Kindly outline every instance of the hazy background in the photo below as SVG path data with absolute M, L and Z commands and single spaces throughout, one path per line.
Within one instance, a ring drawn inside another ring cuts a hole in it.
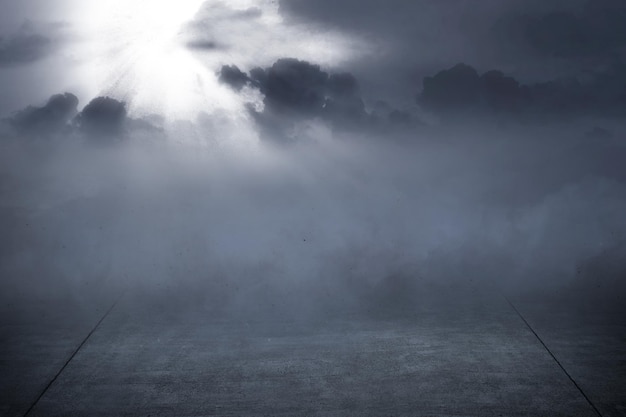
M 624 9 L 620 2 L 470 2 L 398 1 L 390 2 L 333 2 L 292 0 L 255 8 L 241 2 L 205 2 L 176 35 L 195 71 L 184 84 L 188 72 L 172 66 L 166 92 L 182 92 L 165 105 L 157 103 L 162 77 L 143 83 L 161 61 L 140 62 L 129 59 L 124 68 L 102 66 L 92 77 L 83 71 L 89 60 L 76 45 L 91 45 L 70 2 L 55 9 L 59 18 L 45 16 L 43 4 L 25 2 L 23 7 L 0 3 L 16 19 L 33 19 L 18 27 L 3 14 L 0 54 L 1 112 L 4 116 L 0 129 L 0 271 L 3 302 L 52 298 L 80 300 L 86 293 L 135 291 L 166 306 L 201 305 L 212 311 L 249 314 L 311 315 L 348 308 L 360 311 L 418 303 L 426 288 L 472 295 L 472 291 L 585 291 L 609 299 L 621 296 L 626 268 L 626 129 L 622 122 L 626 101 Z M 250 28 L 264 33 L 267 44 L 300 34 L 314 34 L 320 43 L 286 45 L 280 56 L 252 53 Z M 112 58 L 144 56 L 116 45 L 126 45 L 123 30 L 109 49 Z M 331 39 L 339 42 L 336 50 L 316 56 Z

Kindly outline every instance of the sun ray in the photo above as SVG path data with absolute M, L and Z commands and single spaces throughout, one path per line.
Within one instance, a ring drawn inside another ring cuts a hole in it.
M 288 56 L 311 60 L 323 64 L 333 64 L 341 57 L 349 57 L 344 40 L 339 34 L 320 34 L 285 24 L 275 1 L 269 0 L 252 1 L 248 0 L 109 0 L 105 1 L 83 0 L 76 7 L 75 13 L 81 16 L 78 31 L 82 40 L 75 54 L 80 63 L 77 76 L 79 84 L 88 86 L 87 96 L 108 95 L 125 100 L 132 114 L 158 113 L 171 120 L 181 119 L 192 120 L 201 112 L 227 111 L 233 118 L 246 119 L 245 99 L 218 82 L 217 73 L 222 64 L 236 64 L 247 70 L 257 66 L 270 65 L 277 58 Z

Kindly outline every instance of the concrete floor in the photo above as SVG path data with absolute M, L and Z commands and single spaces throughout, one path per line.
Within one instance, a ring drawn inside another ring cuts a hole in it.
M 291 315 L 254 316 L 216 315 L 197 305 L 172 310 L 142 301 L 138 295 L 126 294 L 94 330 L 116 297 L 100 295 L 91 302 L 17 300 L 3 307 L 0 325 L 0 416 L 180 416 L 239 415 L 260 416 L 286 415 L 357 416 L 626 416 L 626 318 L 618 310 L 603 309 L 594 304 L 582 311 L 579 302 L 511 295 L 510 299 L 544 343 L 545 347 L 502 295 L 482 294 L 459 300 L 424 297 L 416 308 L 372 312 L 356 311 L 302 318 Z

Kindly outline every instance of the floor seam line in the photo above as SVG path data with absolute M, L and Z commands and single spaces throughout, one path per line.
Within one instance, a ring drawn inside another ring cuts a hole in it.
M 23 415 L 23 417 L 27 417 L 33 410 L 46 393 L 56 381 L 70 363 L 90 338 L 113 310 L 120 300 L 118 298 L 105 313 L 92 329 L 73 352 L 69 358 L 55 375 L 49 382 L 28 409 Z
M 508 297 L 504 296 L 504 297 L 508 303 L 516 313 L 526 326 L 549 354 L 563 372 L 564 373 L 587 402 L 593 409 L 598 416 L 603 417 L 602 413 L 599 410 L 578 384 L 553 353 L 539 335 L 512 302 Z

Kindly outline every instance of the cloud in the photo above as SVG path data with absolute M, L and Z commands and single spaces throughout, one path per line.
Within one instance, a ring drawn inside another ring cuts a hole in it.
M 286 313 L 325 312 L 328 305 L 392 306 L 401 294 L 412 305 L 419 279 L 443 286 L 476 279 L 498 288 L 512 282 L 525 288 L 550 284 L 567 286 L 578 267 L 606 250 L 624 254 L 626 187 L 624 132 L 618 119 L 589 122 L 571 115 L 616 110 L 625 101 L 623 67 L 601 68 L 580 80 L 523 81 L 515 72 L 490 70 L 499 66 L 441 64 L 429 72 L 419 103 L 438 114 L 471 112 L 515 118 L 569 114 L 569 122 L 552 126 L 486 123 L 475 117 L 475 128 L 437 127 L 415 128 L 415 89 L 396 70 L 422 62 L 427 67 L 475 53 L 478 23 L 472 23 L 468 44 L 463 43 L 463 12 L 473 8 L 472 17 L 494 2 L 381 1 L 294 2 L 282 21 L 268 8 L 235 10 L 230 2 L 210 2 L 197 18 L 197 46 L 211 51 L 210 39 L 226 44 L 235 57 L 217 73 L 221 82 L 237 91 L 240 98 L 258 97 L 260 106 L 250 111 L 266 140 L 294 139 L 292 146 L 272 146 L 266 141 L 242 144 L 242 128 L 226 112 L 205 114 L 195 122 L 173 123 L 160 130 L 158 119 L 132 119 L 125 103 L 110 97 L 96 97 L 76 116 L 78 100 L 69 94 L 55 96 L 42 106 L 27 108 L 11 117 L 13 139 L 20 139 L 30 131 L 60 139 L 52 141 L 0 140 L 0 200 L 2 229 L 11 231 L 2 243 L 0 273 L 25 292 L 60 288 L 64 283 L 76 290 L 85 279 L 113 280 L 161 295 L 173 309 L 176 290 L 185 292 L 184 303 L 204 302 L 212 309 L 252 312 L 283 305 Z M 384 37 L 389 43 L 390 60 L 353 61 L 346 67 L 308 57 L 286 58 L 306 37 L 292 26 L 297 7 L 301 17 L 328 16 L 328 26 L 346 22 L 346 30 Z M 363 85 L 362 73 L 378 84 L 397 83 L 412 102 L 408 109 L 381 100 Z M 34 149 L 46 142 L 45 164 Z M 224 63 L 216 61 L 209 66 L 212 75 Z M 284 38 L 290 48 L 272 50 Z M 90 146 L 114 142 L 118 146 Z
M 189 49 L 196 50 L 201 50 L 206 51 L 217 50 L 221 48 L 216 42 L 208 40 L 194 39 L 187 42 L 186 45 Z
M 261 0 L 257 1 L 241 0 L 232 1 L 206 0 L 193 19 L 181 30 L 181 36 L 187 44 L 193 46 L 199 60 L 215 70 L 215 65 L 234 64 L 246 70 L 259 66 L 266 66 L 285 56 L 295 57 L 304 60 L 333 64 L 343 61 L 359 51 L 356 44 L 337 29 L 321 31 L 306 24 L 295 24 L 286 22 L 275 0 Z M 207 48 L 197 47 L 203 45 L 211 46 Z
M 230 66 L 225 64 L 220 70 L 218 75 L 220 82 L 228 85 L 232 88 L 238 91 L 242 89 L 250 80 L 247 74 L 242 71 L 235 65 Z
M 355 76 L 348 72 L 330 72 L 323 69 L 320 65 L 292 58 L 281 58 L 268 68 L 253 68 L 248 75 L 235 66 L 223 66 L 218 73 L 220 81 L 239 92 L 245 91 L 244 87 L 258 90 L 261 94 L 263 102 L 262 111 L 250 105 L 249 109 L 264 138 L 283 138 L 289 132 L 297 131 L 299 123 L 315 119 L 327 123 L 335 130 L 350 129 L 364 132 L 373 129 L 380 131 L 392 129 L 414 127 L 422 123 L 411 111 L 398 109 L 386 103 L 384 110 L 378 109 L 368 110 L 362 96 L 359 82 Z
M 0 39 L 0 67 L 14 66 L 28 64 L 42 59 L 46 57 L 51 53 L 53 46 L 52 40 L 48 37 L 38 34 L 19 33 L 7 39 Z
M 248 75 L 235 66 L 223 66 L 219 73 L 220 81 L 237 91 L 242 91 L 242 87 L 257 89 L 263 97 L 263 110 L 259 111 L 250 107 L 252 115 L 263 132 L 268 132 L 262 136 L 277 137 L 282 136 L 278 131 L 293 130 L 293 125 L 306 120 L 316 119 L 324 121 L 338 129 L 346 128 L 357 129 L 380 128 L 398 125 L 411 125 L 415 121 L 408 112 L 389 107 L 389 111 L 383 115 L 368 111 L 360 94 L 359 82 L 353 74 L 346 72 L 328 72 L 322 69 L 320 65 L 292 58 L 281 58 L 268 68 L 253 68 Z
M 0 68 L 14 67 L 31 64 L 44 59 L 48 57 L 54 53 L 59 45 L 59 41 L 68 35 L 64 31 L 67 29 L 66 24 L 61 22 L 37 22 L 25 20 L 14 32 L 4 36 L 0 35 Z
M 77 113 L 78 98 L 72 94 L 67 93 L 52 96 L 44 106 L 38 107 L 30 106 L 16 113 L 9 119 L 9 123 L 21 133 L 34 136 L 53 135 L 67 129 L 70 122 Z
M 88 134 L 103 135 L 113 135 L 120 134 L 127 119 L 127 111 L 125 103 L 109 97 L 97 97 L 87 104 L 77 118 L 80 128 Z
M 281 58 L 268 68 L 254 68 L 247 76 L 235 67 L 224 66 L 221 71 L 223 81 L 236 87 L 246 82 L 260 90 L 264 97 L 264 104 L 267 111 L 295 115 L 331 117 L 343 112 L 346 117 L 350 114 L 356 117 L 362 116 L 365 112 L 364 103 L 360 96 L 359 82 L 351 73 L 329 73 L 321 69 L 320 65 L 292 58 Z
M 476 106 L 480 100 L 481 88 L 481 81 L 478 72 L 472 67 L 465 64 L 459 64 L 447 70 L 440 71 L 435 75 L 431 77 L 425 77 L 423 83 L 423 91 L 420 97 L 420 103 L 436 112 L 456 112 L 461 110 L 466 111 L 470 108 Z
M 502 116 L 528 118 L 550 119 L 565 117 L 589 116 L 620 117 L 626 113 L 626 78 L 621 70 L 626 66 L 618 63 L 614 68 L 588 76 L 586 80 L 582 81 L 576 78 L 563 78 L 523 85 L 513 77 L 496 70 L 490 70 L 481 75 L 471 65 L 459 64 L 430 76 L 424 78 L 422 91 L 418 97 L 418 104 L 435 113 L 448 117 L 492 114 Z
M 625 58 L 626 24 L 626 6 L 620 0 L 544 0 L 487 0 L 483 1 L 453 0 L 444 2 L 433 0 L 393 0 L 383 3 L 373 0 L 342 0 L 336 1 L 282 0 L 281 10 L 288 20 L 316 25 L 322 30 L 337 28 L 368 41 L 369 52 L 353 59 L 345 68 L 358 77 L 361 82 L 363 97 L 372 101 L 379 99 L 396 102 L 408 101 L 407 86 L 411 84 L 418 88 L 424 76 L 432 74 L 442 68 L 449 68 L 459 62 L 469 62 L 482 73 L 495 67 L 526 84 L 566 77 L 581 76 L 588 70 L 606 69 L 616 57 Z
M 99 143 L 113 143 L 132 136 L 136 138 L 146 135 L 153 138 L 162 137 L 163 132 L 159 125 L 163 123 L 158 116 L 148 116 L 141 118 L 132 118 L 128 116 L 125 102 L 119 101 L 109 97 L 97 97 L 92 100 L 79 112 L 78 107 L 79 101 L 77 97 L 70 93 L 53 95 L 42 107 L 30 106 L 15 113 L 4 121 L 20 136 L 29 138 L 60 139 L 76 137 Z
M 298 133 L 306 139 L 287 147 L 271 146 L 265 141 L 246 148 L 219 138 L 237 134 L 237 127 L 210 130 L 199 123 L 192 126 L 206 142 L 183 142 L 184 130 L 171 129 L 164 143 L 144 142 L 130 126 L 121 103 L 100 97 L 84 110 L 87 120 L 119 127 L 122 122 L 127 140 L 113 147 L 89 146 L 102 138 L 80 127 L 74 132 L 81 140 L 46 142 L 45 163 L 30 141 L 0 141 L 0 204 L 5 235 L 0 273 L 24 293 L 55 291 L 79 294 L 85 283 L 95 286 L 110 283 L 142 292 L 148 300 L 163 300 L 163 308 L 176 308 L 198 302 L 212 311 L 263 317 L 261 313 L 300 316 L 323 314 L 342 308 L 394 308 L 399 299 L 415 306 L 422 282 L 451 289 L 473 284 L 481 288 L 567 286 L 576 278 L 576 268 L 608 249 L 623 254 L 620 243 L 626 234 L 623 215 L 626 205 L 626 179 L 620 133 L 599 140 L 583 135 L 584 123 L 567 123 L 554 130 L 515 126 L 501 129 L 487 123 L 474 129 L 431 129 L 426 132 L 408 129 L 411 141 L 400 141 L 393 131 L 363 133 L 355 128 L 337 132 L 312 128 Z M 351 97 L 358 93 L 349 77 L 343 75 L 335 94 Z M 380 104 L 382 114 L 393 112 L 392 107 Z M 618 263 L 605 274 L 623 271 Z M 213 115 L 206 115 L 205 124 L 216 123 Z
M 360 87 L 358 82 L 354 75 L 346 72 L 331 74 L 328 79 L 327 83 L 330 94 L 335 97 L 348 97 L 358 95 Z
M 554 9 L 543 13 L 513 14 L 502 18 L 495 26 L 496 35 L 505 35 L 502 40 L 510 47 L 525 46 L 541 56 L 546 57 L 555 57 L 571 60 L 584 62 L 590 58 L 594 60 L 610 58 L 616 56 L 624 56 L 624 48 L 626 44 L 626 5 L 620 0 L 588 0 L 582 7 L 571 10 Z M 522 42 L 517 45 L 511 41 Z
M 489 27 L 504 13 L 516 8 L 529 9 L 534 1 L 500 0 L 469 1 L 463 0 L 452 0 L 444 2 L 433 0 L 394 0 L 383 2 L 372 0 L 342 0 L 336 1 L 283 0 L 280 8 L 288 20 L 317 25 L 322 31 L 331 28 L 340 28 L 346 32 L 367 42 L 368 51 L 351 62 L 347 68 L 361 79 L 368 98 L 409 99 L 406 86 L 435 69 L 461 61 L 476 62 L 489 67 L 499 64 Z
M 111 144 L 132 138 L 136 140 L 146 140 L 153 143 L 163 139 L 164 132 L 161 126 L 163 119 L 157 115 L 150 115 L 140 118 L 129 117 L 126 103 L 109 97 L 96 97 L 87 104 L 74 120 L 75 127 L 79 135 L 85 140 L 103 144 Z
M 366 112 L 365 104 L 360 94 L 360 86 L 355 76 L 350 73 L 344 72 L 342 73 L 335 73 L 330 75 L 327 82 L 328 96 L 324 108 L 324 112 L 328 118 L 340 123 L 343 121 L 352 122 L 371 122 L 370 114 Z
M 483 74 L 481 78 L 485 103 L 492 111 L 500 113 L 515 113 L 522 109 L 525 104 L 526 96 L 526 92 L 515 78 L 505 75 L 502 71 L 492 70 Z
M 253 80 L 265 97 L 265 105 L 270 109 L 281 112 L 291 112 L 317 115 L 321 113 L 326 100 L 326 95 L 328 88 L 328 73 L 322 71 L 319 65 L 290 58 L 284 58 L 275 62 L 270 68 L 252 73 Z

